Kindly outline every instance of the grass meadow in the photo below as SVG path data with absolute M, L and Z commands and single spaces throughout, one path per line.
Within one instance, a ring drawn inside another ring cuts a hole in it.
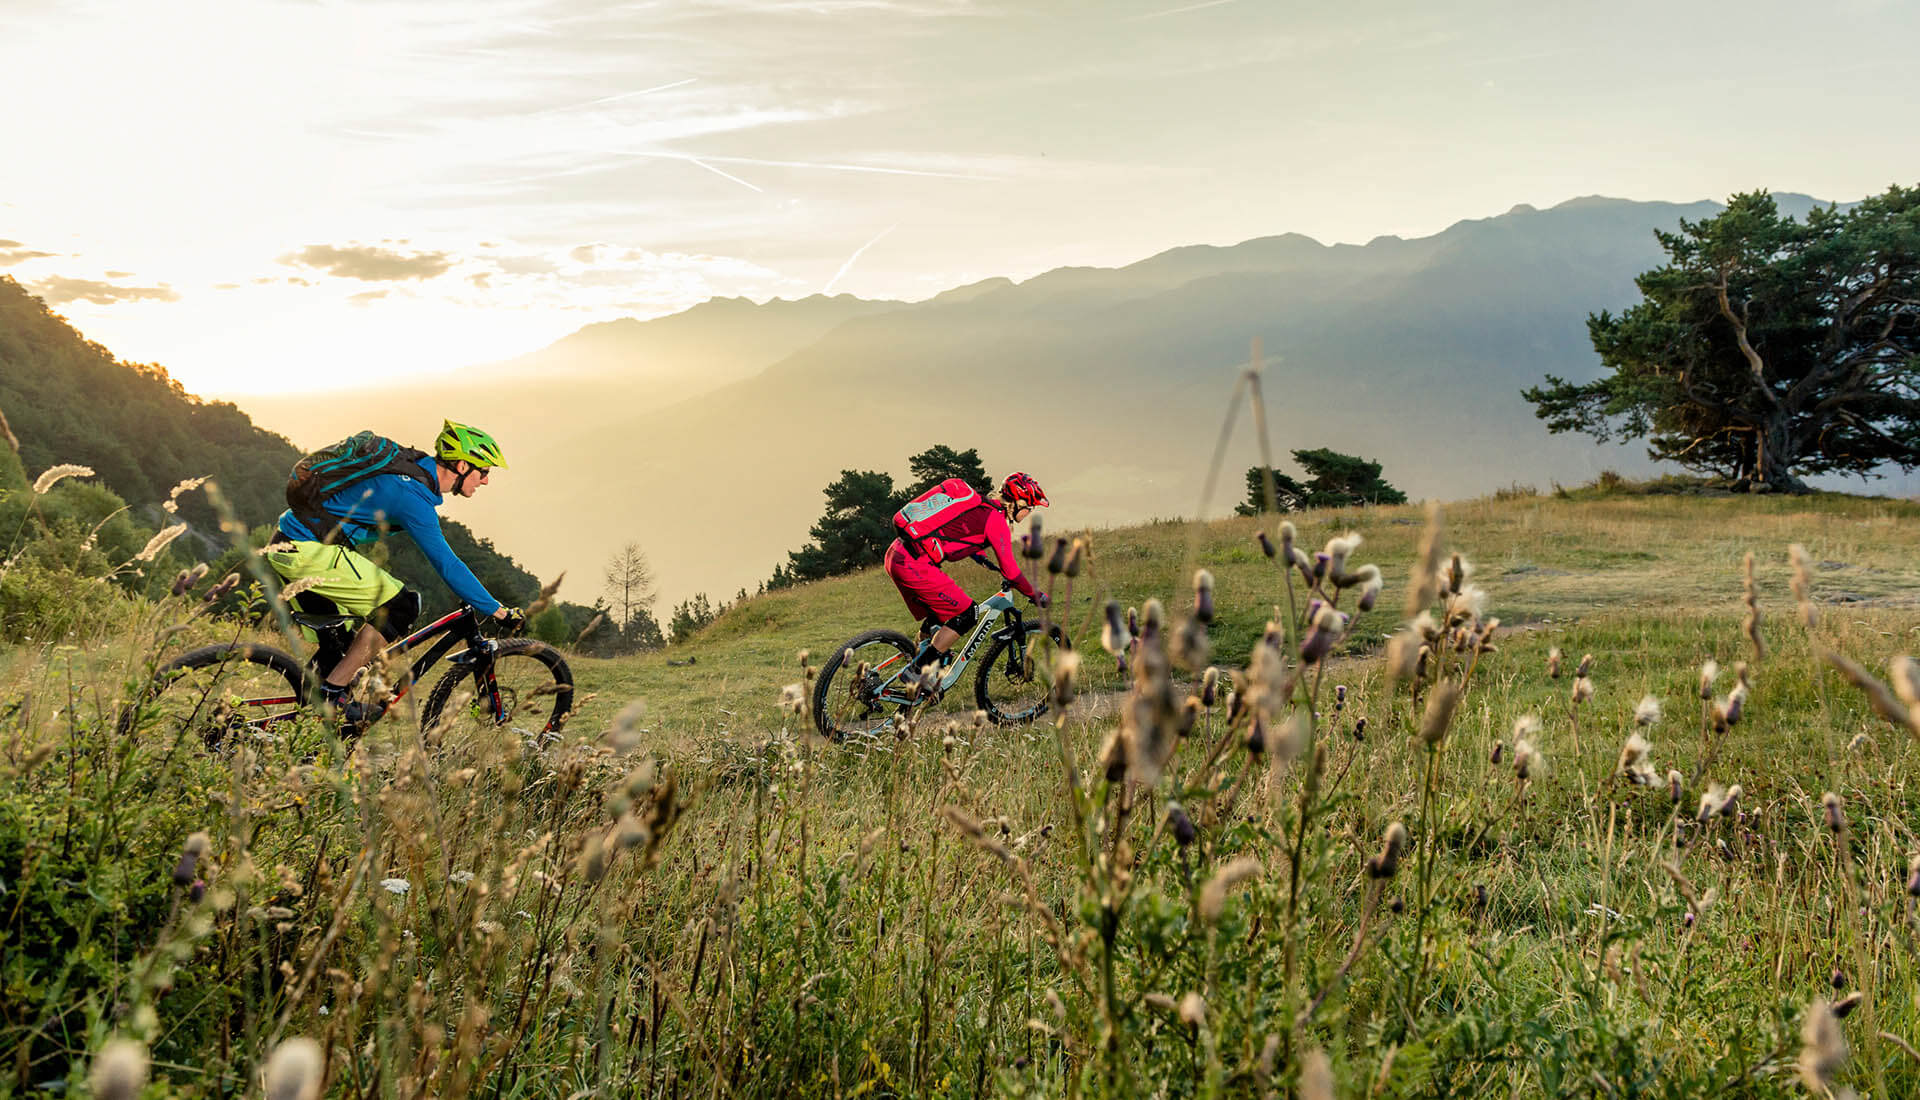
M 191 724 L 120 721 L 156 661 L 245 628 L 194 613 L 197 596 L 123 607 L 114 621 L 0 656 L 0 1089 L 120 1096 L 957 1097 L 1920 1096 L 1920 669 L 1896 659 L 1920 652 L 1920 505 L 1880 499 L 1513 492 L 1447 506 L 1356 509 L 1289 516 L 1304 569 L 1290 567 L 1276 517 L 1047 534 L 1084 539 L 1074 576 L 1043 574 L 1074 650 L 1045 656 L 1064 708 L 1024 729 L 982 726 L 959 691 L 881 743 L 832 745 L 782 700 L 842 641 L 868 626 L 912 630 L 891 583 L 877 571 L 773 593 L 737 605 L 692 642 L 638 658 L 573 662 L 582 695 L 564 743 L 537 751 L 465 717 L 426 732 L 396 714 L 351 746 L 309 720 L 215 753 Z M 991 592 L 991 573 L 957 566 L 971 591 Z

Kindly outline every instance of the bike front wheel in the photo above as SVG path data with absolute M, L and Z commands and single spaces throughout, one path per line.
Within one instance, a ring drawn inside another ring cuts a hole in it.
M 1051 688 L 1051 677 L 1039 644 L 1043 628 L 1040 623 L 1023 623 L 1016 630 L 1010 628 L 995 639 L 975 674 L 975 698 L 977 707 L 995 724 L 1010 725 L 1030 723 L 1047 713 Z M 1064 633 L 1055 625 L 1049 629 L 1055 646 L 1065 645 Z
M 861 633 L 837 649 L 827 660 L 816 681 L 812 701 L 814 723 L 820 734 L 835 741 L 876 734 L 891 725 L 895 704 L 882 698 L 880 688 L 916 654 L 915 643 L 899 632 L 881 629 Z
M 294 719 L 303 707 L 307 687 L 306 672 L 293 656 L 270 646 L 245 643 L 207 645 L 184 653 L 160 669 L 142 699 L 122 713 L 120 724 L 123 735 L 152 728 L 168 736 L 195 729 L 210 747 L 250 731 L 264 731 Z
M 467 689 L 466 705 L 474 717 L 484 724 L 510 727 L 530 740 L 560 731 L 571 712 L 574 693 L 573 674 L 559 650 L 535 639 L 516 638 L 496 643 L 492 659 L 475 667 L 452 669 L 435 682 L 422 707 L 421 722 L 426 729 L 451 716 L 450 705 L 464 685 Z

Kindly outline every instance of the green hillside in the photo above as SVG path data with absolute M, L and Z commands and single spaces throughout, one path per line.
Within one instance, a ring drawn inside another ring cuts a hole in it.
M 277 1045 L 305 1036 L 331 1093 L 392 1081 L 427 1095 L 1800 1097 L 1814 1084 L 1884 1097 L 1920 1091 L 1920 964 L 1912 913 L 1919 877 L 1920 668 L 1893 660 L 1920 648 L 1920 504 L 1884 499 L 1611 495 L 1587 491 L 1455 503 L 1437 527 L 1411 506 L 1296 515 L 1304 551 L 1351 530 L 1366 537 L 1347 563 L 1377 563 L 1387 591 L 1322 664 L 1300 665 L 1285 583 L 1254 541 L 1254 519 L 1091 531 L 1092 563 L 1061 596 L 1088 674 L 1060 722 L 983 728 L 955 701 L 898 738 L 841 746 L 814 739 L 780 693 L 859 628 L 909 625 L 888 580 L 875 571 L 750 598 L 668 654 L 573 662 L 584 699 L 563 744 L 540 750 L 467 721 L 425 733 L 391 718 L 350 751 L 316 724 L 282 728 L 230 755 L 205 752 L 198 728 L 117 731 L 117 692 L 177 610 L 165 600 L 79 651 L 11 650 L 0 672 L 10 731 L 0 747 L 0 874 L 8 884 L 0 1072 L 14 1086 L 57 1080 L 76 1090 L 110 1034 L 138 1036 L 173 1095 L 208 1096 L 242 1090 Z M 1180 625 L 1196 564 L 1215 576 L 1214 659 L 1242 694 L 1179 714 L 1195 679 L 1143 648 L 1130 687 L 1109 674 L 1088 622 L 1101 602 L 1162 600 Z M 1463 633 L 1433 654 L 1422 700 L 1386 681 L 1381 636 L 1398 631 L 1425 546 L 1443 573 L 1463 554 L 1463 591 L 1443 608 Z M 162 651 L 232 634 L 232 625 L 195 623 Z M 1855 662 L 1875 701 L 1824 658 L 1829 650 Z M 1287 640 L 1259 640 L 1277 613 Z
M 226 402 L 206 402 L 188 393 L 159 365 L 124 363 L 102 346 L 88 340 L 11 278 L 0 277 L 0 408 L 19 443 L 19 459 L 29 478 L 57 464 L 78 464 L 94 469 L 97 482 L 124 501 L 144 523 L 159 523 L 158 504 L 184 479 L 213 476 L 242 521 L 252 528 L 272 522 L 284 508 L 285 477 L 300 454 L 285 438 L 256 427 L 245 412 Z M 492 592 L 508 603 L 523 605 L 535 597 L 540 582 L 487 539 L 476 536 L 454 517 L 442 520 L 449 542 Z M 455 599 L 407 538 L 385 551 L 394 573 L 421 590 L 429 608 L 450 608 Z M 219 520 L 202 493 L 188 493 L 180 499 L 180 516 L 210 536 L 219 529 Z M 177 543 L 179 550 L 208 553 L 222 544 L 211 537 Z

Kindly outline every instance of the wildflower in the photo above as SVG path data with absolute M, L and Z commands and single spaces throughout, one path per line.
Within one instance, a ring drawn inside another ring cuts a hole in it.
M 211 846 L 210 835 L 202 830 L 192 834 L 186 841 L 180 858 L 172 874 L 173 882 L 180 886 L 188 886 L 194 881 L 199 861 L 207 854 Z
M 1843 1031 L 1831 1004 L 1823 1000 L 1816 1000 L 1810 1005 L 1801 1032 L 1803 1047 L 1797 1061 L 1800 1078 L 1814 1094 L 1826 1094 L 1835 1074 L 1844 1062 L 1848 1053 Z
M 34 496 L 43 495 L 60 481 L 70 477 L 94 477 L 94 469 L 83 465 L 61 464 L 49 468 L 38 477 L 31 488 Z
M 1085 539 L 1076 537 L 1072 542 L 1064 569 L 1065 575 L 1070 579 L 1077 577 L 1081 569 L 1088 550 L 1088 545 Z
M 1576 705 L 1583 704 L 1591 699 L 1595 691 L 1593 683 L 1588 677 L 1582 675 L 1575 678 L 1571 694 L 1571 702 Z
M 1909 896 L 1920 897 L 1920 855 L 1916 855 L 1910 859 L 1908 866 L 1909 877 L 1906 888 Z
M 1105 607 L 1105 621 L 1101 636 L 1102 647 L 1110 653 L 1119 656 L 1125 653 L 1133 638 L 1123 617 L 1118 601 L 1109 599 Z
M 1214 578 L 1210 571 L 1204 569 L 1196 570 L 1193 580 L 1195 606 L 1194 617 L 1202 623 L 1211 623 L 1214 617 Z
M 1282 521 L 1279 528 L 1282 555 L 1290 556 L 1297 538 L 1297 528 L 1289 521 Z
M 1410 617 L 1431 605 L 1438 594 L 1440 558 L 1442 552 L 1443 526 L 1442 514 L 1437 504 L 1429 502 L 1427 509 L 1427 521 L 1423 530 L 1415 563 L 1412 567 L 1405 606 L 1405 614 Z
M 186 523 L 178 523 L 165 528 L 154 534 L 132 560 L 138 562 L 151 562 L 168 545 L 187 530 Z
M 1329 653 L 1334 643 L 1345 633 L 1350 621 L 1347 615 L 1330 607 L 1322 607 L 1312 619 L 1312 624 L 1301 644 L 1301 659 L 1304 664 L 1312 665 L 1321 662 Z
M 1709 659 L 1701 666 L 1698 682 L 1698 696 L 1703 700 L 1711 700 L 1713 696 L 1713 685 L 1721 671 L 1716 661 Z
M 190 568 L 181 570 L 177 573 L 170 586 L 171 594 L 176 597 L 181 596 L 194 587 L 204 578 L 208 571 L 208 565 L 201 561 Z
M 410 889 L 410 882 L 403 878 L 388 878 L 380 881 L 379 885 L 388 892 L 397 895 L 405 895 Z
M 596 615 L 583 627 L 574 640 L 576 646 L 590 636 L 602 626 L 607 616 L 603 613 Z
M 1423 714 L 1419 732 L 1420 739 L 1425 745 L 1436 746 L 1444 738 L 1461 695 L 1461 689 L 1451 681 L 1444 681 L 1436 686 L 1430 694 Z
M 1349 587 L 1354 581 L 1347 572 L 1346 567 L 1347 560 L 1363 541 L 1359 534 L 1349 531 L 1346 535 L 1329 540 L 1325 545 L 1324 552 L 1328 561 L 1327 572 L 1336 587 Z
M 1865 998 L 1864 992 L 1856 991 L 1831 1004 L 1831 1011 L 1836 1019 L 1845 1019 Z M 1834 976 L 1844 982 L 1844 977 L 1836 970 Z
M 133 1100 L 141 1094 L 147 1083 L 150 1062 L 146 1045 L 135 1040 L 120 1038 L 107 1042 L 95 1060 L 89 1076 L 93 1096 L 99 1100 Z
M 171 490 L 167 500 L 163 502 L 161 506 L 164 511 L 170 514 L 176 514 L 178 509 L 178 499 L 182 494 L 198 487 L 210 479 L 205 476 L 185 479 L 177 483 Z
M 1190 991 L 1181 998 L 1178 1005 L 1178 1015 L 1181 1021 L 1189 1027 L 1197 1029 L 1204 1024 L 1206 1015 L 1206 1002 L 1200 993 Z
M 1063 709 L 1071 703 L 1076 696 L 1079 680 L 1081 660 L 1077 651 L 1061 649 L 1053 654 L 1050 696 L 1052 706 Z
M 1242 855 L 1230 861 L 1215 872 L 1202 889 L 1197 910 L 1202 921 L 1209 925 L 1217 923 L 1222 913 L 1227 894 L 1234 886 L 1261 873 L 1263 868 L 1259 860 L 1251 855 Z
M 1056 537 L 1053 550 L 1049 557 L 1047 565 L 1047 572 L 1051 575 L 1057 575 L 1064 572 L 1069 544 L 1067 539 L 1060 537 Z
M 1191 845 L 1197 836 L 1197 831 L 1193 823 L 1181 804 L 1177 802 L 1170 802 L 1168 806 L 1167 818 L 1171 832 L 1178 846 L 1183 850 Z
M 1037 561 L 1043 554 L 1043 546 L 1041 517 L 1037 511 L 1031 515 L 1029 531 L 1022 539 L 1021 557 L 1031 561 Z
M 1360 587 L 1360 593 L 1357 605 L 1360 611 L 1372 611 L 1384 587 L 1384 580 L 1378 567 L 1372 564 L 1362 565 L 1355 575 L 1356 581 Z
M 1369 858 L 1366 867 L 1369 877 L 1375 879 L 1389 879 L 1395 875 L 1408 842 L 1408 832 L 1401 822 L 1396 821 L 1389 826 L 1384 835 L 1382 849 L 1377 855 Z
M 1218 667 L 1209 666 L 1203 674 L 1199 698 L 1202 706 L 1209 707 L 1213 706 L 1217 700 L 1220 675 Z
M 1584 678 L 1589 676 L 1595 661 L 1595 657 L 1591 652 L 1584 655 L 1578 664 L 1574 674 L 1576 678 Z
M 1541 762 L 1540 753 L 1530 741 L 1522 739 L 1516 742 L 1514 748 L 1514 766 L 1517 779 L 1523 783 L 1531 779 Z
M 1650 785 L 1657 780 L 1658 775 L 1649 758 L 1651 744 L 1637 731 L 1629 736 L 1622 749 L 1616 771 L 1635 785 Z
M 1749 688 L 1743 680 L 1735 686 L 1728 696 L 1721 710 L 1726 725 L 1731 726 L 1737 724 L 1744 711 L 1744 704 L 1748 696 Z
M 800 714 L 804 712 L 807 703 L 805 687 L 802 683 L 795 682 L 783 686 L 780 691 L 779 704 L 781 709 L 794 714 Z
M 1826 826 L 1831 833 L 1839 834 L 1845 830 L 1845 819 L 1843 802 L 1834 792 L 1828 791 L 1822 795 L 1823 816 Z
M 1298 1094 L 1301 1100 L 1334 1100 L 1335 1096 L 1332 1071 L 1329 1059 L 1323 1050 L 1316 1046 L 1309 1049 L 1302 1059 Z
M 1796 543 L 1789 546 L 1789 555 L 1793 568 L 1790 589 L 1796 601 L 1796 610 L 1802 624 L 1806 629 L 1812 629 L 1818 622 L 1818 612 L 1811 598 L 1812 562 L 1804 546 Z
M 1547 670 L 1549 678 L 1557 680 L 1560 676 L 1563 659 L 1563 652 L 1557 647 L 1551 647 L 1547 659 Z
M 264 1076 L 264 1093 L 266 1100 L 317 1100 L 321 1093 L 325 1071 L 324 1055 L 319 1044 L 310 1038 L 302 1036 L 285 1040 L 273 1052 L 266 1064 Z
M 1710 783 L 1708 790 L 1701 797 L 1697 814 L 1697 821 L 1705 822 L 1720 814 L 1733 798 L 1730 792 L 1719 783 Z
M 1355 740 L 1364 740 L 1366 731 L 1369 724 L 1368 717 L 1362 716 L 1356 719 L 1352 731 L 1352 735 Z
M 1505 741 L 1496 740 L 1490 755 L 1490 764 L 1497 767 L 1501 762 L 1505 748 Z
M 1276 558 L 1276 548 L 1264 530 L 1256 531 L 1256 540 L 1264 556 L 1270 559 Z
M 1743 628 L 1753 648 L 1757 660 L 1765 657 L 1765 646 L 1761 633 L 1761 614 L 1758 602 L 1758 587 L 1755 569 L 1755 555 L 1749 550 L 1743 558 L 1743 601 L 1747 609 L 1747 614 L 1743 624 Z
M 1670 769 L 1667 774 L 1667 780 L 1671 802 L 1676 806 L 1681 802 L 1683 793 L 1683 775 L 1676 769 Z
M 1649 694 L 1644 696 L 1636 706 L 1634 714 L 1634 720 L 1637 727 L 1650 727 L 1656 724 L 1661 720 L 1662 712 L 1661 704 L 1657 698 Z

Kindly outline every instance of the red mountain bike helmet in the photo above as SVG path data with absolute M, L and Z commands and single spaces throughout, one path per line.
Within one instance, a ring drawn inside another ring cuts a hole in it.
M 1000 490 L 1002 498 L 1012 503 L 1029 507 L 1046 507 L 1049 503 L 1048 498 L 1038 482 L 1031 476 L 1023 472 L 1015 472 L 1006 478 Z

